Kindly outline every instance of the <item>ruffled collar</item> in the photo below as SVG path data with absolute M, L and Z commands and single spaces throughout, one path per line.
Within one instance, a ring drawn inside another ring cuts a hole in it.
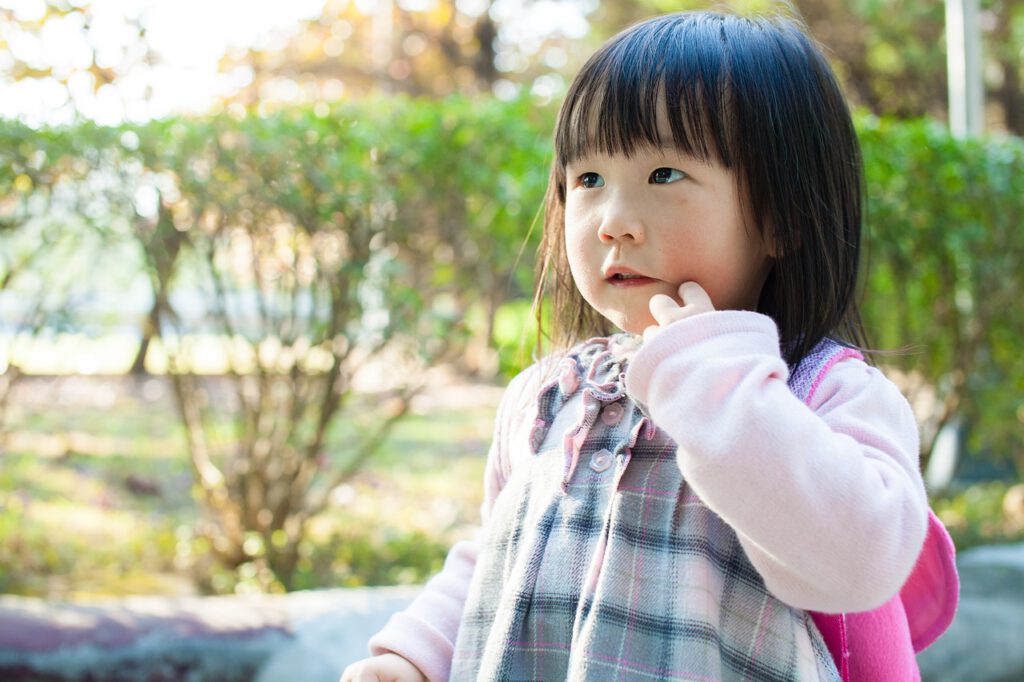
M 585 435 L 601 411 L 627 410 L 632 403 L 626 405 L 626 372 L 630 360 L 640 347 L 641 337 L 626 333 L 590 339 L 568 350 L 559 361 L 552 376 L 541 388 L 537 396 L 537 418 L 530 434 L 529 445 L 534 454 L 538 453 L 556 416 L 568 400 L 578 393 L 582 393 L 583 408 L 578 422 L 568 432 Z M 653 429 L 648 420 L 642 419 L 648 431 Z M 619 406 L 609 407 L 614 402 L 620 402 Z

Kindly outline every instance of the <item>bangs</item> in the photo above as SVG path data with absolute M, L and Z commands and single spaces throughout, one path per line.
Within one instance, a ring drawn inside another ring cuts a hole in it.
M 787 362 L 794 367 L 826 335 L 866 348 L 857 299 L 864 183 L 859 145 L 846 102 L 823 51 L 807 35 L 801 21 L 781 15 L 748 18 L 725 14 L 694 12 L 663 15 L 637 24 L 610 40 L 587 61 L 568 89 L 555 126 L 555 153 L 545 203 L 544 228 L 535 301 L 539 328 L 543 330 L 542 302 L 549 293 L 556 321 L 555 340 L 574 342 L 606 333 L 607 321 L 586 303 L 576 287 L 565 251 L 566 165 L 584 157 L 598 155 L 632 155 L 666 147 L 731 170 L 735 175 L 745 217 L 775 248 L 771 271 L 760 293 L 757 310 L 775 320 Z
M 729 83 L 721 18 L 692 15 L 690 21 L 663 24 L 651 30 L 628 30 L 607 44 L 584 65 L 566 96 L 555 135 L 556 160 L 561 168 L 580 157 L 595 153 L 632 155 L 638 149 L 672 146 L 703 161 L 714 160 L 727 167 L 733 167 L 733 138 L 728 123 L 733 118 L 727 110 Z

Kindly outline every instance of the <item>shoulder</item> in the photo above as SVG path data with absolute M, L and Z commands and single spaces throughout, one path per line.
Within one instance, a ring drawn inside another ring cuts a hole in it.
M 623 340 L 617 336 L 592 338 L 568 348 L 552 351 L 521 371 L 509 381 L 498 408 L 498 418 L 499 426 L 505 434 L 511 434 L 517 429 L 525 426 L 527 432 L 531 429 L 536 418 L 542 397 L 560 382 L 564 383 L 574 377 L 580 381 L 585 367 L 593 356 L 609 350 L 619 351 Z
M 825 338 L 818 342 L 795 366 L 791 366 L 787 383 L 794 394 L 803 402 L 810 403 L 813 399 L 821 382 L 835 365 L 845 360 L 857 360 L 863 362 L 864 358 L 861 352 L 855 348 L 849 347 L 829 338 Z
M 849 397 L 862 394 L 870 394 L 887 402 L 905 403 L 906 401 L 898 386 L 880 369 L 867 363 L 857 350 L 841 348 L 805 375 L 809 381 L 806 402 L 812 407 L 824 405 L 844 396 Z M 802 369 L 802 367 L 793 372 L 795 377 Z
M 501 401 L 501 411 L 519 412 L 535 403 L 536 399 L 542 388 L 553 380 L 557 375 L 559 364 L 565 358 L 570 356 L 565 352 L 551 354 L 542 358 L 519 372 L 509 381 Z
M 536 417 L 538 399 L 543 390 L 558 379 L 560 367 L 565 360 L 572 357 L 569 351 L 557 351 L 537 360 L 514 376 L 507 385 L 499 404 L 496 418 L 498 434 L 506 441 L 519 431 L 529 432 Z
M 805 402 L 814 412 L 833 425 L 844 424 L 843 431 L 864 434 L 885 431 L 900 437 L 906 447 L 916 459 L 918 443 L 918 426 L 910 404 L 897 385 L 878 368 L 867 364 L 859 354 L 844 354 L 822 368 Z

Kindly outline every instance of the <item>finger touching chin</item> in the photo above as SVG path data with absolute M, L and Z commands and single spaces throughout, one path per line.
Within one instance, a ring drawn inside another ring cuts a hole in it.
M 714 310 L 715 307 L 708 292 L 699 284 L 691 280 L 680 285 L 679 289 L 679 293 L 684 302 L 684 306 L 694 306 L 708 310 Z
M 651 297 L 648 308 L 655 320 L 660 324 L 665 324 L 673 318 L 674 314 L 680 310 L 680 305 L 668 295 L 662 294 L 658 294 Z

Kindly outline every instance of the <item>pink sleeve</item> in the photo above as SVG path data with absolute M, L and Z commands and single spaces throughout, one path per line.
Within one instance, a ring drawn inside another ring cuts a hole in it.
M 447 682 L 461 617 L 472 578 L 479 547 L 479 535 L 472 540 L 458 543 L 450 550 L 442 570 L 427 583 L 422 592 L 407 609 L 392 616 L 384 628 L 370 639 L 369 648 L 372 655 L 393 652 L 412 662 L 432 682 Z M 484 501 L 481 508 L 482 524 L 486 526 L 494 501 L 506 482 L 511 466 L 509 440 L 521 425 L 524 406 L 537 377 L 535 365 L 513 379 L 503 396 L 496 416 L 494 433 L 485 468 Z
M 627 389 L 646 407 L 655 424 L 677 443 L 680 470 L 704 502 L 734 528 L 747 554 L 775 596 L 794 607 L 830 613 L 864 611 L 884 603 L 901 589 L 923 545 L 928 514 L 927 499 L 918 467 L 918 431 L 912 412 L 897 388 L 879 372 L 854 358 L 838 362 L 818 385 L 809 408 L 787 388 L 788 369 L 780 354 L 778 332 L 771 318 L 751 312 L 723 311 L 700 315 L 673 323 L 638 351 L 627 374 Z
M 462 610 L 476 560 L 477 546 L 475 540 L 457 543 L 449 553 L 442 570 L 427 583 L 423 591 L 406 610 L 393 615 L 384 628 L 370 639 L 369 648 L 372 655 L 394 652 L 411 662 L 432 682 L 447 681 Z

